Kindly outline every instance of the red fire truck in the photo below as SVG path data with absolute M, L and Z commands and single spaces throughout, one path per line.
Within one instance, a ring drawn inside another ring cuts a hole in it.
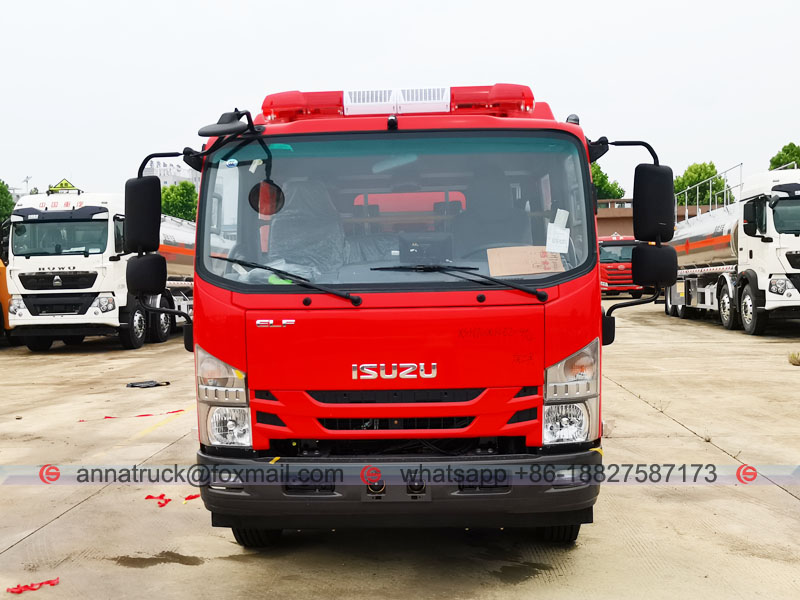
M 646 142 L 586 140 L 575 114 L 562 123 L 525 85 L 498 84 L 493 86 L 303 93 L 296 91 L 267 95 L 258 116 L 236 109 L 198 132 L 209 139 L 202 151 L 151 154 L 126 186 L 125 250 L 139 254 L 129 260 L 128 283 L 149 311 L 172 312 L 157 303 L 164 288 L 164 262 L 157 252 L 160 205 L 158 179 L 141 175 L 146 162 L 155 157 L 180 156 L 203 175 L 198 210 L 193 324 L 185 329 L 185 346 L 195 353 L 200 446 L 196 461 L 211 475 L 200 489 L 214 526 L 231 527 L 237 541 L 246 546 L 266 546 L 285 528 L 404 526 L 530 527 L 549 540 L 574 541 L 582 523 L 590 523 L 600 483 L 570 475 L 601 468 L 600 346 L 613 340 L 614 320 L 601 309 L 595 209 L 589 165 L 613 145 L 646 147 L 655 163 L 638 165 L 635 180 L 636 239 L 656 242 L 633 250 L 633 277 L 639 283 L 675 282 L 675 250 L 665 245 L 674 229 L 672 174 Z M 244 469 L 271 473 L 273 485 L 260 485 Z
M 631 259 L 633 248 L 637 245 L 633 236 L 623 236 L 615 233 L 610 236 L 603 236 L 599 238 L 600 284 L 602 293 L 609 296 L 615 296 L 622 292 L 628 293 L 632 297 L 636 299 L 641 298 L 643 294 L 643 288 L 633 282 Z

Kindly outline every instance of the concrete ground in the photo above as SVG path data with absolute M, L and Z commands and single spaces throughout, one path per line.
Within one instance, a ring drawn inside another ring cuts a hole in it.
M 199 499 L 182 501 L 196 490 L 188 486 L 128 485 L 0 485 L 0 589 L 60 577 L 59 586 L 38 590 L 37 598 L 300 598 L 315 597 L 368 598 L 677 598 L 800 598 L 800 488 L 779 479 L 748 484 L 678 485 L 607 485 L 602 488 L 593 524 L 584 526 L 577 543 L 566 547 L 539 544 L 523 533 L 508 531 L 359 531 L 289 532 L 280 547 L 259 552 L 238 547 L 228 530 L 210 528 L 209 516 Z M 707 321 L 684 321 L 664 316 L 662 306 L 648 306 L 618 311 L 616 343 L 604 349 L 604 414 L 608 434 L 604 442 L 606 463 L 710 463 L 726 466 L 800 465 L 800 369 L 787 362 L 788 351 L 800 351 L 800 323 L 774 325 L 764 338 L 750 337 Z M 31 354 L 24 348 L 0 347 L 0 465 L 87 464 L 113 465 L 191 463 L 197 444 L 192 358 L 178 338 L 137 351 L 122 351 L 114 340 L 94 339 L 75 349 L 56 344 L 49 353 Z M 171 386 L 129 390 L 126 382 L 150 379 L 169 381 Z M 174 500 L 163 508 L 144 496 L 163 493 Z

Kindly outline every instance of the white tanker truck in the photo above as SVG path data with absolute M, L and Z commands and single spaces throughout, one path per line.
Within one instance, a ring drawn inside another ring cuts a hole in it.
M 7 328 L 12 339 L 22 339 L 31 351 L 49 350 L 54 340 L 62 340 L 68 345 L 80 344 L 86 335 L 117 335 L 125 348 L 139 348 L 145 341 L 164 342 L 176 325 L 176 317 L 164 313 L 150 317 L 128 292 L 126 282 L 127 261 L 131 255 L 123 253 L 124 217 L 124 198 L 122 194 L 58 193 L 59 194 L 25 196 L 18 201 L 10 218 L 10 234 L 4 241 L 8 255 L 7 278 L 9 300 Z M 163 306 L 192 314 L 192 282 L 195 236 L 195 223 L 165 216 L 162 220 L 160 253 L 167 257 L 168 287 L 161 296 L 153 300 Z
M 747 334 L 758 335 L 763 333 L 769 319 L 780 317 L 800 317 L 800 170 L 779 170 L 760 174 L 746 180 L 741 190 L 741 200 L 678 223 L 671 243 L 677 250 L 679 267 L 677 283 L 665 291 L 665 311 L 667 315 L 688 318 L 697 310 L 704 309 L 718 312 L 721 323 L 728 329 L 743 328 Z

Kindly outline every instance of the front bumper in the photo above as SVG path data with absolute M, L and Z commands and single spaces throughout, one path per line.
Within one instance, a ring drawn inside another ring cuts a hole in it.
M 222 527 L 277 529 L 295 528 L 368 527 L 538 527 L 592 522 L 592 511 L 599 492 L 599 485 L 581 483 L 554 485 L 541 482 L 531 484 L 529 476 L 516 480 L 513 476 L 508 485 L 494 488 L 473 488 L 455 483 L 431 481 L 422 493 L 410 493 L 403 481 L 387 478 L 385 493 L 379 499 L 368 493 L 367 486 L 349 479 L 323 489 L 295 490 L 283 484 L 201 486 L 201 495 L 206 507 L 212 514 L 212 525 Z M 450 460 L 412 457 L 397 458 L 368 456 L 319 459 L 282 458 L 275 465 L 285 469 L 346 467 L 357 472 L 368 465 L 389 473 L 401 466 L 411 468 L 449 464 L 465 469 L 496 469 L 505 467 L 512 471 L 520 468 L 529 472 L 534 465 L 601 465 L 600 452 L 583 451 L 547 456 L 519 455 L 488 457 L 454 457 Z M 198 452 L 198 464 L 211 468 L 269 466 L 269 459 L 257 460 L 223 458 Z

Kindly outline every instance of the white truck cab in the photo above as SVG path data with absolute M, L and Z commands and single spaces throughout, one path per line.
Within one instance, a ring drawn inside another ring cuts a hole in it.
M 157 317 L 151 323 L 142 307 L 128 293 L 126 282 L 127 255 L 123 255 L 124 215 L 124 198 L 122 194 L 78 193 L 59 193 L 48 195 L 23 196 L 17 203 L 11 216 L 7 276 L 10 297 L 8 324 L 11 337 L 21 337 L 32 351 L 46 351 L 58 338 L 69 345 L 80 344 L 87 335 L 118 335 L 125 348 L 139 348 L 148 337 L 152 341 L 165 341 L 175 321 L 167 316 Z M 193 253 L 194 227 L 190 223 L 185 236 L 189 253 Z M 192 283 L 182 282 L 190 288 Z

